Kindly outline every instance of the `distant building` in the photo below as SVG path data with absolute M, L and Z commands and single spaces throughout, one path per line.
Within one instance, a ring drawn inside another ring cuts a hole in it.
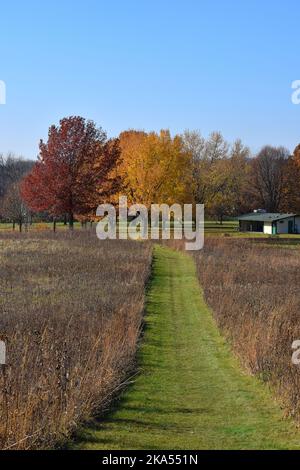
M 239 228 L 241 232 L 254 232 L 267 234 L 271 235 L 280 234 L 294 234 L 300 233 L 300 215 L 298 214 L 267 213 L 262 210 L 257 210 L 252 213 L 243 215 L 238 217 L 237 219 L 239 222 Z

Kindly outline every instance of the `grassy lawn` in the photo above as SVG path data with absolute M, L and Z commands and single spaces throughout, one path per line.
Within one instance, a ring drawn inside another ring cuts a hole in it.
M 11 223 L 0 223 L 0 230 L 12 230 L 13 227 Z M 16 227 L 16 231 L 18 228 L 19 227 Z
M 235 220 L 224 221 L 222 224 L 217 221 L 205 220 L 205 237 L 227 237 L 269 239 L 271 238 L 276 239 L 294 239 L 295 241 L 300 240 L 300 235 L 294 234 L 285 234 L 272 236 L 260 233 L 238 232 L 238 222 Z M 29 226 L 29 231 L 36 231 L 40 232 L 45 231 L 53 231 L 53 223 L 44 222 L 40 223 L 35 223 Z M 96 223 L 93 223 L 92 228 L 89 223 L 83 228 L 80 222 L 74 222 L 74 230 L 96 230 Z M 12 231 L 12 223 L 0 223 L 0 232 L 4 230 L 7 231 Z M 68 230 L 69 226 L 59 221 L 56 225 L 57 231 Z M 124 231 L 126 227 L 124 224 L 118 224 L 119 230 Z M 171 238 L 173 233 L 173 225 L 171 222 Z M 16 224 L 15 230 L 16 232 L 20 229 Z M 148 231 L 150 239 L 150 226 Z M 23 225 L 23 231 L 25 231 L 25 227 Z
M 222 234 L 227 233 L 232 234 L 236 234 L 238 229 L 238 222 L 233 220 L 231 221 L 225 221 L 221 224 L 220 222 L 216 221 L 206 220 L 205 223 L 205 232 L 208 234 Z
M 282 411 L 274 402 L 267 388 L 254 378 L 243 373 L 217 329 L 210 312 L 203 299 L 196 276 L 194 262 L 190 256 L 157 246 L 155 250 L 154 274 L 148 296 L 145 336 L 138 357 L 140 373 L 118 402 L 114 410 L 103 419 L 92 423 L 88 428 L 81 431 L 76 444 L 71 448 L 80 449 L 266 449 L 300 448 L 300 436 L 293 423 L 283 418 Z
M 280 234 L 272 237 L 268 235 L 262 233 L 258 233 L 252 232 L 253 233 L 245 232 L 239 232 L 238 229 L 239 223 L 235 220 L 231 220 L 229 221 L 225 221 L 221 224 L 217 221 L 205 221 L 205 236 L 227 236 L 232 237 L 232 236 L 240 238 L 272 238 L 276 239 L 285 238 L 300 240 L 300 234 Z
M 53 223 L 51 222 L 38 222 L 36 223 L 32 223 L 34 224 L 28 226 L 28 230 L 31 231 L 53 231 Z M 13 224 L 11 223 L 5 223 L 1 222 L 0 225 L 0 231 L 4 230 L 13 231 Z M 63 222 L 57 222 L 56 227 L 59 230 L 64 230 L 69 229 L 69 226 L 64 224 Z M 74 222 L 74 228 L 82 229 L 81 228 L 81 223 L 77 222 Z M 19 232 L 19 227 L 17 223 L 15 226 L 15 232 Z M 24 233 L 25 229 L 25 225 L 23 225 L 22 230 Z M 95 223 L 94 226 L 95 228 Z

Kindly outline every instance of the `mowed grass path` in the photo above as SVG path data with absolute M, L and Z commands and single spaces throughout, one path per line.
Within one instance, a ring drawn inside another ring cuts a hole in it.
M 139 354 L 140 374 L 118 402 L 115 409 L 101 421 L 95 423 L 81 433 L 74 448 L 81 449 L 228 449 L 273 449 L 300 448 L 300 437 L 292 422 L 283 418 L 282 410 L 275 403 L 266 387 L 255 379 L 243 373 L 217 329 L 210 311 L 204 301 L 198 282 L 192 257 L 160 247 L 156 247 L 153 278 L 148 298 L 145 336 Z

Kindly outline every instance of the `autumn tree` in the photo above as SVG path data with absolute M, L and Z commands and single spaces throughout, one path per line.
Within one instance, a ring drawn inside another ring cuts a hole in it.
M 201 203 L 207 205 L 212 203 L 212 199 L 224 185 L 224 183 L 220 181 L 218 169 L 224 164 L 218 164 L 229 157 L 229 145 L 224 139 L 220 132 L 212 132 L 206 140 L 199 131 L 190 131 L 186 130 L 182 136 L 184 147 L 192 155 L 192 173 L 193 177 L 192 188 L 195 203 Z
M 251 177 L 249 183 L 249 193 L 252 197 L 253 201 L 255 201 L 258 207 L 265 209 L 269 212 L 279 212 L 282 204 L 285 184 L 285 176 L 289 155 L 289 151 L 283 147 L 279 147 L 265 146 L 259 153 L 253 161 L 252 166 Z
M 18 182 L 11 184 L 5 195 L 1 205 L 1 211 L 4 217 L 9 220 L 13 223 L 13 228 L 15 228 L 15 224 L 18 224 L 20 233 L 22 231 L 22 227 L 25 222 L 27 222 L 30 214 L 23 200 L 21 195 L 20 186 Z
M 231 147 L 229 159 L 230 163 L 230 178 L 231 182 L 230 185 L 231 191 L 233 195 L 233 203 L 234 207 L 232 215 L 238 215 L 242 213 L 247 211 L 249 207 L 249 202 L 246 195 L 248 181 L 251 168 L 250 162 L 251 153 L 249 148 L 243 144 L 241 140 L 237 139 Z
M 224 159 L 228 157 L 229 147 L 228 143 L 224 139 L 221 133 L 217 131 L 211 133 L 206 143 L 205 148 L 205 158 L 212 163 L 219 160 Z
M 11 153 L 6 155 L 0 154 L 0 201 L 4 197 L 10 186 L 17 182 L 21 180 L 23 176 L 31 170 L 35 162 L 28 160 L 26 160 Z
M 235 215 L 242 209 L 245 184 L 249 163 L 250 150 L 241 143 L 238 139 L 233 145 L 229 145 L 224 139 L 220 132 L 212 132 L 206 140 L 199 131 L 185 131 L 182 136 L 185 149 L 192 154 L 193 184 L 192 184 L 194 200 L 197 203 L 201 203 L 205 204 L 207 214 L 218 218 L 221 222 L 226 215 Z
M 286 212 L 291 212 L 300 213 L 300 194 L 299 190 L 300 182 L 300 144 L 295 149 L 293 153 L 288 160 L 285 170 L 284 179 L 284 185 L 282 198 L 281 209 Z
M 35 211 L 47 211 L 54 216 L 68 215 L 69 225 L 73 229 L 74 217 L 90 217 L 95 214 L 98 204 L 116 190 L 116 179 L 111 176 L 119 156 L 119 146 L 117 140 L 111 141 L 107 140 L 106 134 L 101 128 L 97 128 L 93 121 L 88 121 L 81 117 L 76 116 L 62 119 L 58 127 L 54 125 L 50 127 L 47 142 L 41 141 L 38 161 L 30 173 L 24 180 L 22 184 L 22 194 L 29 207 Z
M 123 132 L 120 136 L 121 162 L 119 168 L 119 173 L 123 181 L 123 190 L 131 202 L 141 203 L 149 206 L 154 203 L 164 203 L 171 204 L 175 202 L 180 203 L 186 203 L 191 202 L 191 156 L 184 148 L 183 142 L 180 136 L 176 136 L 172 138 L 168 130 L 162 130 L 159 134 L 154 132 L 148 133 L 137 131 L 129 131 Z
M 185 151 L 189 153 L 191 160 L 192 191 L 193 199 L 194 203 L 204 203 L 206 199 L 207 189 L 208 187 L 206 177 L 210 165 L 206 156 L 206 142 L 204 138 L 199 131 L 194 131 L 186 130 L 182 136 L 183 144 Z

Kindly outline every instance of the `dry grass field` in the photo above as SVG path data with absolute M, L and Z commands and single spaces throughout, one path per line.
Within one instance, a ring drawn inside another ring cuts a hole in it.
M 208 303 L 213 309 L 217 323 L 231 343 L 244 365 L 253 373 L 258 374 L 275 388 L 277 395 L 291 415 L 300 418 L 300 369 L 291 363 L 292 351 L 291 346 L 293 341 L 300 338 L 300 290 L 300 251 L 297 245 L 282 245 L 271 240 L 260 243 L 248 240 L 207 239 L 204 250 L 195 255 L 199 277 Z
M 0 395 L 1 405 L 0 428 L 0 448 L 22 449 L 51 447 L 69 437 L 73 430 L 96 410 L 100 411 L 107 406 L 113 394 L 121 385 L 133 365 L 143 314 L 145 285 L 150 272 L 151 256 L 151 244 L 122 241 L 99 242 L 93 232 L 23 234 L 0 233 L 0 333 L 7 343 L 7 366 L 0 371 Z

